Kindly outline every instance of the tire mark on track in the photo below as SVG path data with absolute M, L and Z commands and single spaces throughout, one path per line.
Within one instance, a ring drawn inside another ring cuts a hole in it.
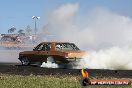
M 80 70 L 82 69 L 68 69 L 52 68 L 43 68 L 35 66 L 28 66 L 12 65 L 0 65 L 0 73 L 2 74 L 17 75 L 25 75 L 23 76 L 32 75 L 30 74 L 35 75 L 61 75 L 59 76 L 64 75 L 73 75 L 80 76 L 81 74 Z M 90 76 L 95 77 L 97 76 L 102 77 L 109 77 L 124 78 L 132 78 L 132 70 L 115 70 L 99 69 L 87 69 L 87 72 L 88 70 Z

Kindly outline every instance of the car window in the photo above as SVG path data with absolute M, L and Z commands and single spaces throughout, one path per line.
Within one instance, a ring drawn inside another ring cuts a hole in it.
M 41 50 L 46 51 L 50 51 L 51 49 L 51 43 L 46 43 L 48 44 L 43 44 L 43 46 Z
M 44 45 L 42 44 L 38 44 L 40 45 L 36 46 L 34 50 L 42 50 L 40 48 Z
M 57 51 L 62 50 L 79 50 L 79 49 L 75 44 L 71 43 L 57 43 L 55 47 Z
M 40 44 L 34 49 L 36 50 L 40 50 L 47 51 L 51 50 L 51 43 L 48 43 L 44 44 Z
M 42 50 L 43 46 L 43 44 L 39 46 L 37 50 Z
M 63 43 L 63 50 L 74 50 L 70 43 Z
M 72 46 L 74 50 L 81 50 L 73 43 L 71 43 L 71 47 Z
M 62 50 L 62 44 L 61 43 L 57 43 L 55 47 L 55 48 L 57 51 Z

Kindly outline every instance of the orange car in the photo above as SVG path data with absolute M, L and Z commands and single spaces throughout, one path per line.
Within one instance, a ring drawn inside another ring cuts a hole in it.
M 70 62 L 75 61 L 78 59 L 81 59 L 85 53 L 86 52 L 81 51 L 74 43 L 64 42 L 43 42 L 41 43 L 34 48 L 33 51 L 28 51 L 20 52 L 19 54 L 19 58 L 17 58 L 21 61 L 22 65 L 29 65 L 33 63 L 37 63 L 36 62 L 40 64 L 42 64 L 42 62 L 46 62 L 45 63 L 49 62 L 59 64 L 66 64 Z

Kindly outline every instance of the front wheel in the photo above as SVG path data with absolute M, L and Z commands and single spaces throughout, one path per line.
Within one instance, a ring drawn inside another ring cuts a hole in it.
M 30 64 L 29 60 L 25 57 L 24 56 L 21 60 L 22 65 L 30 65 Z

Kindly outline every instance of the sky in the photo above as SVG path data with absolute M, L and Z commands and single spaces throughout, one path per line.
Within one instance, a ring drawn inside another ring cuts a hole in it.
M 37 16 L 41 17 L 40 20 L 37 21 L 37 26 L 39 30 L 41 30 L 43 26 L 43 24 L 46 24 L 47 19 L 51 12 L 57 8 L 58 8 L 62 5 L 70 3 L 78 3 L 80 6 L 77 16 L 79 20 L 78 21 L 82 20 L 84 15 L 89 11 L 95 8 L 100 8 L 98 7 L 109 9 L 109 10 L 125 16 L 132 17 L 132 10 L 131 12 L 132 4 L 131 6 L 132 0 L 0 0 L 0 33 L 7 33 L 7 30 L 11 28 L 13 26 L 15 26 L 17 30 L 21 29 L 25 29 L 27 25 L 30 25 L 33 30 L 34 28 L 34 22 L 32 18 L 32 16 Z

